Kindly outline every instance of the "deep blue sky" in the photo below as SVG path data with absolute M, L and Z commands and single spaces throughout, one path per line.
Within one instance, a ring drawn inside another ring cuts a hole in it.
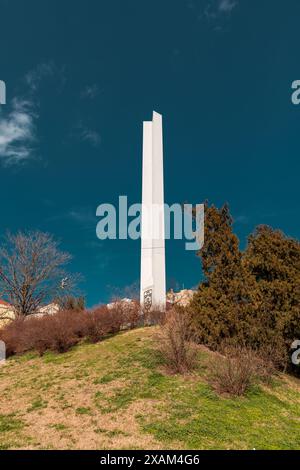
M 36 229 L 52 232 L 73 256 L 72 269 L 81 272 L 85 279 L 83 286 L 89 305 L 108 300 L 114 291 L 134 283 L 139 277 L 139 241 L 98 241 L 95 234 L 97 220 L 95 216 L 96 207 L 103 202 L 115 203 L 120 195 L 127 194 L 130 203 L 139 202 L 141 193 L 142 121 L 150 119 L 153 109 L 163 114 L 164 126 L 166 201 L 199 203 L 207 199 L 218 206 L 227 201 L 236 220 L 235 229 L 244 246 L 247 234 L 259 223 L 268 223 L 299 239 L 300 107 L 291 104 L 291 82 L 300 78 L 299 25 L 300 1 L 294 0 L 89 0 L 0 0 L 0 78 L 7 84 L 7 104 L 0 109 L 1 235 L 7 230 Z M 186 252 L 182 242 L 167 242 L 167 284 L 195 286 L 201 277 L 200 263 L 193 252 Z

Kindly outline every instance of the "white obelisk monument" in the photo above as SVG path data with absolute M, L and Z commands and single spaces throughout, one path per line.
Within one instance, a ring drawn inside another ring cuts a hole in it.
M 165 238 L 164 213 L 163 147 L 162 116 L 154 111 L 152 121 L 143 123 L 143 164 L 142 187 L 142 206 L 141 229 L 141 268 L 140 291 L 140 298 L 141 306 L 146 310 L 158 308 L 165 310 L 166 302 L 165 257 Z

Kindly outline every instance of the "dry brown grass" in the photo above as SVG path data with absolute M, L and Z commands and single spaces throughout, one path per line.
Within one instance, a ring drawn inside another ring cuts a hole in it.
M 152 436 L 141 432 L 136 416 L 142 413 L 153 414 L 158 404 L 156 400 L 137 400 L 127 406 L 120 412 L 119 408 L 109 410 L 110 401 L 120 392 L 130 386 L 130 379 L 126 376 L 104 383 L 99 382 L 98 377 L 114 371 L 109 365 L 115 358 L 115 351 L 110 349 L 109 341 L 95 345 L 82 347 L 77 351 L 60 356 L 45 356 L 45 360 L 37 357 L 30 359 L 23 357 L 9 360 L 0 369 L 0 416 L 14 415 L 25 425 L 16 441 L 11 434 L 6 434 L 9 448 L 40 449 L 120 449 L 125 448 L 158 449 L 162 446 Z M 101 396 L 96 401 L 95 396 Z M 103 367 L 106 361 L 107 367 Z
M 292 449 L 300 434 L 286 433 L 292 419 L 297 426 L 300 407 L 299 394 L 300 388 L 299 381 L 287 379 L 288 383 L 273 389 L 269 385 L 264 386 L 266 391 L 260 395 L 260 399 L 243 398 L 237 408 L 233 400 L 219 399 L 207 385 L 203 370 L 185 376 L 162 373 L 161 364 L 155 350 L 157 327 L 130 330 L 96 344 L 83 344 L 64 354 L 47 353 L 42 357 L 31 354 L 11 358 L 0 369 L 0 449 L 151 449 L 238 448 L 249 448 L 254 432 L 264 449 L 270 444 L 279 448 L 281 442 Z M 216 356 L 205 348 L 198 348 L 200 356 Z M 249 435 L 243 434 L 245 418 Z M 277 437 L 279 432 L 283 435 L 281 440 Z M 278 400 L 273 400 L 276 393 Z

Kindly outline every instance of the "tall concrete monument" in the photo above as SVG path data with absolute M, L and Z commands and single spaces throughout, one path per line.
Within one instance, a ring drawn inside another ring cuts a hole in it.
M 142 206 L 141 229 L 141 268 L 140 291 L 140 300 L 141 304 L 146 311 L 155 308 L 165 309 L 166 303 L 165 257 L 165 238 L 164 215 L 163 148 L 162 116 L 154 111 L 152 121 L 143 123 L 143 163 L 142 186 Z

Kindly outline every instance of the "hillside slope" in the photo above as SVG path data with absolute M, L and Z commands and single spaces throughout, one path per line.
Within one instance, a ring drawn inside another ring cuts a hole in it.
M 219 398 L 204 381 L 206 351 L 200 352 L 200 367 L 196 373 L 187 377 L 165 375 L 153 343 L 155 328 L 146 328 L 123 333 L 95 345 L 84 344 L 63 355 L 47 354 L 41 358 L 34 354 L 9 359 L 0 369 L 0 447 L 4 449 L 17 448 L 40 449 L 176 449 L 300 449 L 300 382 L 284 375 L 269 387 L 252 389 L 244 398 L 233 399 Z

